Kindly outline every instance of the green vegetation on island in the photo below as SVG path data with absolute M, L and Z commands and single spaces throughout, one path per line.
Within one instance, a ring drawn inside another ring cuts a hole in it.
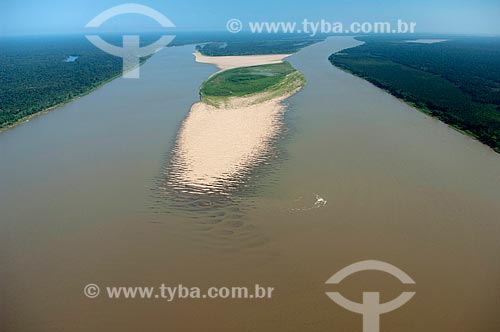
M 305 84 L 305 80 L 302 74 L 296 70 L 287 62 L 281 63 L 238 68 L 224 71 L 213 76 L 203 83 L 200 89 L 201 100 L 212 105 L 219 105 L 231 97 L 247 97 L 258 94 L 263 94 L 262 98 L 259 102 L 292 93 L 301 87 Z
M 367 80 L 397 97 L 409 103 L 455 128 L 473 136 L 500 153 L 500 38 L 461 38 L 432 44 L 410 43 L 400 37 L 366 37 L 360 39 L 367 42 L 363 45 L 334 54 L 329 57 L 332 64 Z

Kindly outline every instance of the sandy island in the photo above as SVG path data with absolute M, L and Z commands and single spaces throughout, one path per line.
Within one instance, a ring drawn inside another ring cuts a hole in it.
M 197 51 L 194 53 L 196 62 L 204 63 L 213 64 L 222 71 L 239 67 L 243 67 L 260 65 L 278 63 L 283 62 L 281 61 L 292 54 L 276 54 L 262 55 L 240 56 L 206 56 Z
M 216 187 L 235 180 L 239 176 L 244 174 L 253 165 L 259 162 L 269 150 L 270 142 L 279 132 L 281 126 L 284 107 L 281 102 L 300 89 L 298 88 L 278 97 L 266 96 L 266 92 L 251 95 L 247 97 L 231 97 L 225 105 L 219 106 L 210 105 L 204 102 L 198 102 L 193 105 L 178 134 L 173 160 L 173 182 L 179 185 L 193 187 L 208 191 L 212 191 Z M 270 55 L 209 57 L 195 52 L 196 61 L 216 65 L 221 71 L 233 68 L 278 63 L 290 54 Z

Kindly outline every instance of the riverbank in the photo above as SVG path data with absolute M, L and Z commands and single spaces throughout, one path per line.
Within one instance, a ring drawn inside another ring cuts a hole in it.
M 491 67 L 494 74 L 495 65 L 492 56 L 497 50 L 484 41 L 477 40 L 477 48 L 468 40 L 459 39 L 446 41 L 440 40 L 432 46 L 411 42 L 384 42 L 374 38 L 366 38 L 364 45 L 332 54 L 329 59 L 332 64 L 340 69 L 365 80 L 418 110 L 439 120 L 455 130 L 479 141 L 500 153 L 500 124 L 498 116 L 498 99 L 494 91 L 495 87 L 494 80 L 485 68 Z M 478 66 L 473 66 L 463 59 L 467 57 L 475 57 Z M 443 62 L 445 58 L 449 58 L 452 68 Z
M 3 127 L 0 127 L 0 135 L 1 133 L 30 121 L 34 119 L 58 108 L 66 105 L 78 99 L 88 95 L 102 87 L 118 78 L 122 77 L 123 73 L 119 71 L 119 73 L 99 82 L 96 86 L 90 88 L 82 93 L 67 99 L 52 106 L 46 108 L 40 111 L 21 118 L 17 120 L 13 123 Z M 146 62 L 151 56 L 141 60 L 139 66 L 139 67 L 146 63 Z
M 96 86 L 85 92 L 79 95 L 72 97 L 67 100 L 42 110 L 42 111 L 31 114 L 18 120 L 11 124 L 4 127 L 0 127 L 0 134 L 8 130 L 23 124 L 32 120 L 40 116 L 47 114 L 47 113 L 74 101 L 91 93 L 102 87 L 107 84 L 122 76 L 122 73 L 114 76 L 108 79 L 103 81 Z
M 406 99 L 396 94 L 388 87 L 381 85 L 375 80 L 373 80 L 368 77 L 361 76 L 350 70 L 339 66 L 334 66 L 347 73 L 365 80 L 402 102 L 420 112 L 430 117 L 443 123 L 451 129 L 459 133 L 479 142 L 483 144 L 495 152 L 500 154 L 500 148 L 495 147 L 488 144 L 483 141 L 480 136 L 469 130 L 462 128 L 457 125 L 443 121 L 440 117 L 433 114 L 433 110 L 423 106 L 418 105 L 416 102 Z

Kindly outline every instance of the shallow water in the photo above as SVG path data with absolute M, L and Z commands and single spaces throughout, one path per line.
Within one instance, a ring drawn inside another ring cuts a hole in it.
M 363 259 L 377 259 L 397 265 L 416 281 L 416 298 L 400 309 L 381 317 L 381 331 L 495 331 L 500 325 L 498 310 L 500 303 L 500 220 L 500 157 L 485 146 L 420 113 L 364 81 L 332 67 L 326 58 L 333 52 L 358 44 L 350 37 L 337 37 L 305 49 L 289 60 L 309 81 L 305 88 L 286 102 L 285 126 L 272 154 L 228 195 L 186 195 L 166 189 L 168 162 L 179 126 L 198 95 L 198 87 L 216 68 L 193 61 L 191 46 L 170 48 L 157 54 L 141 68 L 141 80 L 116 80 L 83 98 L 0 135 L 0 227 L 0 331 L 135 331 L 140 330 L 205 331 L 361 331 L 361 316 L 342 309 L 324 295 L 333 288 L 323 283 L 340 268 Z M 159 284 L 205 286 L 250 286 L 256 283 L 277 288 L 273 300 L 186 300 L 170 303 L 154 300 L 88 300 L 82 295 L 82 287 L 90 282 L 102 285 L 155 286 Z M 340 287 L 343 294 L 358 302 L 363 290 L 381 291 L 383 300 L 395 298 L 404 287 L 387 275 L 369 272 L 351 277 Z

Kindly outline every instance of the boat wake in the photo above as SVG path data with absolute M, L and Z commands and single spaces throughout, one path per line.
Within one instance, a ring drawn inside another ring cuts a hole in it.
M 301 207 L 297 207 L 291 208 L 292 213 L 293 212 L 308 211 L 321 208 L 327 205 L 327 200 L 324 199 L 324 198 L 317 194 L 315 194 L 315 200 L 312 205 L 305 206 Z M 298 203 L 303 204 L 303 198 L 302 196 L 295 200 L 296 205 Z

